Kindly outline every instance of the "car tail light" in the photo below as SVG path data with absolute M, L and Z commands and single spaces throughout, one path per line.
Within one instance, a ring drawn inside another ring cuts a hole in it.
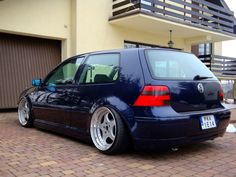
M 168 87 L 166 86 L 145 86 L 141 94 L 136 101 L 135 100 L 134 106 L 165 106 L 170 105 L 170 92 Z
M 220 84 L 220 88 L 219 97 L 221 102 L 223 102 L 224 98 L 224 93 L 221 85 Z

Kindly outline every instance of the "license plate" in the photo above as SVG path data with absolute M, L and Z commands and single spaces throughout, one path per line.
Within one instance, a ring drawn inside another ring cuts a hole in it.
M 202 130 L 204 130 L 214 128 L 216 127 L 216 123 L 214 115 L 209 115 L 205 116 L 202 116 L 200 119 L 201 126 Z

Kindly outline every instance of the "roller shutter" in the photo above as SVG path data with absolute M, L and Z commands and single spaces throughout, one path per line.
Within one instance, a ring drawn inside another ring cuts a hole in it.
M 51 70 L 61 61 L 61 41 L 57 40 L 53 40 L 30 37 L 15 35 L 10 34 L 0 33 L 0 109 L 13 108 L 17 108 L 17 102 L 20 92 L 26 88 L 31 86 L 31 80 L 34 78 L 43 78 Z

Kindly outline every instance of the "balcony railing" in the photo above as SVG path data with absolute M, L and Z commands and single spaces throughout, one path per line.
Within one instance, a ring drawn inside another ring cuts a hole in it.
M 212 71 L 215 75 L 221 77 L 219 76 L 226 77 L 235 77 L 236 79 L 236 58 L 220 56 L 218 55 L 202 55 L 197 57 Z
M 228 9 L 212 3 L 208 2 L 204 0 L 113 0 L 113 15 L 112 19 L 120 18 L 126 16 L 132 15 L 140 13 L 150 15 L 155 17 L 169 20 L 190 25 L 205 28 L 212 30 L 229 33 L 235 34 L 236 33 L 234 13 Z

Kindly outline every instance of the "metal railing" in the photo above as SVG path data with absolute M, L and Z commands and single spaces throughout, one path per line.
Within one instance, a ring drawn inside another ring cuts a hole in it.
M 229 33 L 235 33 L 235 22 L 234 13 L 228 9 L 207 1 L 203 0 L 113 0 L 113 19 L 140 13 L 151 15 L 160 18 L 166 18 L 170 20 L 174 20 L 178 22 L 191 24 L 197 26 L 199 26 Z

